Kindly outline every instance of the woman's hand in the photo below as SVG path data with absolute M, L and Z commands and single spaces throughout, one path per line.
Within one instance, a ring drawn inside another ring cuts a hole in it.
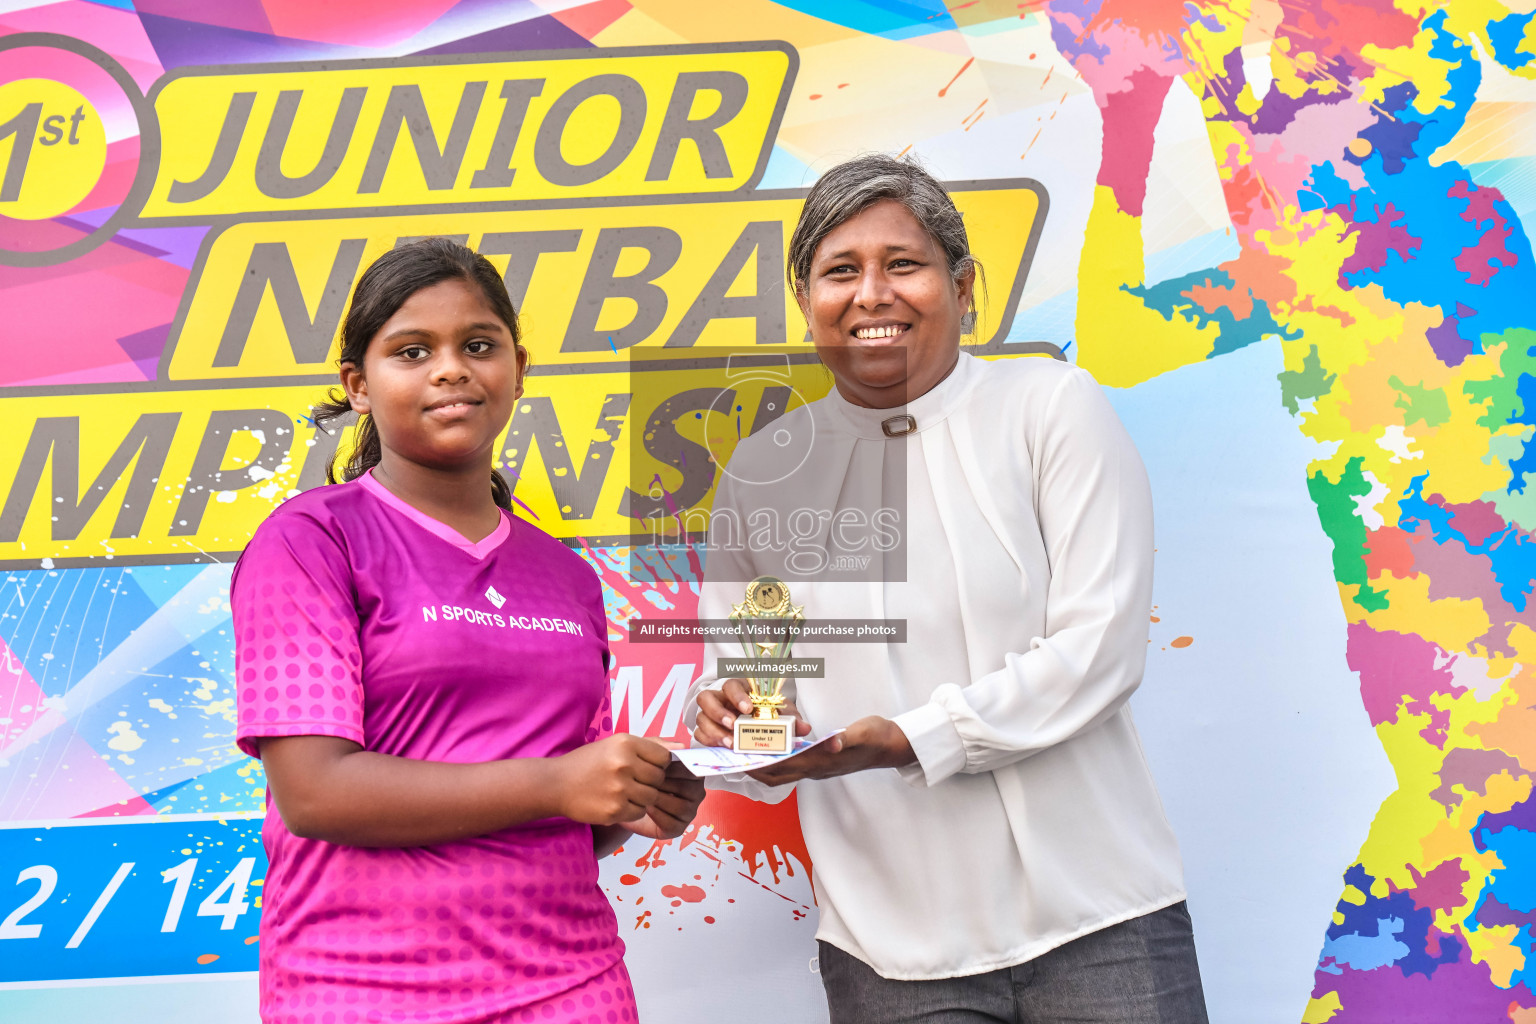
M 661 801 L 664 792 L 672 796 L 665 772 L 671 761 L 670 750 L 654 740 L 628 734 L 617 734 L 586 745 L 553 760 L 558 814 L 578 822 L 601 826 L 634 821 L 643 817 Z M 677 807 L 674 797 L 666 806 Z
M 704 690 L 696 697 L 699 711 L 694 732 L 695 739 L 703 746 L 731 747 L 734 736 L 734 722 L 738 716 L 752 713 L 752 706 L 744 681 L 736 678 L 726 680 L 721 688 Z M 796 736 L 807 736 L 811 730 L 810 724 L 801 717 L 793 703 L 785 703 L 781 713 L 796 718 Z
M 843 732 L 804 752 L 781 762 L 747 773 L 754 779 L 771 786 L 784 785 L 804 779 L 825 779 L 874 768 L 897 768 L 913 763 L 916 757 L 905 734 L 892 720 L 878 716 L 868 716 L 852 723 Z
M 892 720 L 877 716 L 868 716 L 853 723 L 842 732 L 813 748 L 784 761 L 749 773 L 750 777 L 769 785 L 783 785 L 805 778 L 829 778 L 873 768 L 904 767 L 917 759 L 906 736 Z M 750 713 L 752 707 L 744 682 L 739 679 L 728 679 L 719 690 L 704 690 L 697 698 L 699 709 L 694 736 L 701 745 L 730 747 L 736 716 Z M 785 704 L 784 713 L 795 717 L 797 735 L 808 735 L 812 728 L 792 704 Z
M 662 782 L 658 787 L 658 796 L 643 817 L 622 823 L 622 827 L 640 836 L 654 840 L 664 840 L 676 838 L 682 835 L 694 818 L 705 795 L 704 781 L 694 776 L 678 762 L 670 765 Z

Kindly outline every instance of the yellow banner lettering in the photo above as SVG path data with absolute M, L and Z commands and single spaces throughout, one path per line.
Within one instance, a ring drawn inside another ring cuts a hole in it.
M 141 218 L 198 220 L 255 214 L 390 208 L 450 210 L 522 203 L 607 202 L 613 197 L 732 192 L 751 188 L 761 175 L 798 63 L 791 48 L 774 44 L 721 44 L 521 59 L 406 58 L 249 69 L 192 69 L 170 74 L 158 84 L 153 97 L 162 137 L 159 171 Z

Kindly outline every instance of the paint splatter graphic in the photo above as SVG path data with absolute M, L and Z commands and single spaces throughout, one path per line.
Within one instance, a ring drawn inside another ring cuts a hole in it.
M 1087 1 L 1050 4 L 1053 38 L 1092 90 L 1105 122 L 1105 147 L 1078 280 L 1078 359 L 1103 381 L 1121 387 L 1258 342 L 1283 346 L 1282 399 L 1303 433 L 1320 444 L 1306 485 L 1333 546 L 1333 569 L 1349 626 L 1348 663 L 1360 676 L 1361 697 L 1401 784 L 1381 809 L 1326 931 L 1307 1022 L 1536 1019 L 1536 1003 L 1526 973 L 1536 919 L 1536 808 L 1532 805 L 1536 688 L 1526 667 L 1536 656 L 1530 599 L 1536 567 L 1527 474 L 1536 464 L 1530 396 L 1536 396 L 1536 360 L 1527 299 L 1536 283 L 1529 242 L 1507 197 L 1481 180 L 1501 148 L 1473 103 L 1485 76 L 1536 76 L 1533 17 L 1481 2 L 1425 4 L 1420 18 L 1385 0 L 1269 4 Z M 1176 79 L 1198 97 L 1240 251 L 1234 259 L 1149 285 L 1139 237 L 1154 130 Z M 1257 39 L 1266 52 L 1258 63 L 1241 48 Z
M 644 912 L 635 917 L 635 928 L 648 927 L 654 912 L 673 917 L 678 909 L 715 900 L 722 877 L 729 874 L 744 879 L 770 898 L 769 906 L 781 906 L 796 920 L 807 917 L 812 908 L 787 891 L 783 883 L 793 878 L 808 880 L 811 864 L 799 827 L 797 804 L 793 796 L 778 805 L 760 804 L 729 792 L 711 792 L 701 806 L 697 819 L 679 839 L 651 843 L 632 864 L 640 873 L 627 871 L 619 877 L 620 889 L 608 891 L 615 904 L 638 906 L 653 892 L 643 885 L 646 873 L 673 864 L 669 876 L 677 875 L 675 861 L 699 869 L 687 875 L 688 882 L 660 885 L 659 896 L 671 909 Z M 714 923 L 713 915 L 693 915 L 688 919 Z M 624 857 L 622 849 L 613 856 Z

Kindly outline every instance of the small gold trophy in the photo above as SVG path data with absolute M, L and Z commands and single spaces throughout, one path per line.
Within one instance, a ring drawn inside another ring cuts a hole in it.
M 804 622 L 803 608 L 792 606 L 787 586 L 776 578 L 763 576 L 748 585 L 745 602 L 734 606 L 730 619 L 741 632 L 740 642 L 746 657 L 755 660 L 780 660 L 789 658 L 796 628 Z M 753 713 L 751 717 L 742 716 L 735 719 L 733 750 L 744 753 L 788 753 L 793 750 L 795 738 L 795 718 L 778 714 L 785 701 L 783 690 L 787 675 L 754 675 L 747 679 Z

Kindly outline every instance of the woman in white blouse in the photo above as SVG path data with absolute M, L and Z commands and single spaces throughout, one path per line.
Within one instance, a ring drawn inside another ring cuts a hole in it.
M 801 822 L 815 870 L 821 974 L 834 1024 L 981 1021 L 1203 1024 L 1206 1015 L 1176 843 L 1162 809 L 1125 702 L 1143 675 L 1151 597 L 1152 517 L 1146 474 L 1132 443 L 1091 376 L 1067 362 L 1044 359 L 977 360 L 959 347 L 970 325 L 976 267 L 960 215 L 939 182 L 910 162 L 869 155 L 832 168 L 810 191 L 790 247 L 790 278 L 821 359 L 836 379 L 834 391 L 742 441 L 725 470 L 713 508 L 700 617 L 727 618 L 745 583 L 763 574 L 783 578 L 809 618 L 906 620 L 905 643 L 797 643 L 795 657 L 825 659 L 824 677 L 796 679 L 792 696 L 801 731 L 845 731 L 812 751 L 728 785 L 776 802 L 798 787 Z M 735 717 L 751 710 L 741 680 L 706 676 L 697 683 L 696 741 L 728 746 Z M 706 666 L 740 652 L 723 643 L 706 652 Z

